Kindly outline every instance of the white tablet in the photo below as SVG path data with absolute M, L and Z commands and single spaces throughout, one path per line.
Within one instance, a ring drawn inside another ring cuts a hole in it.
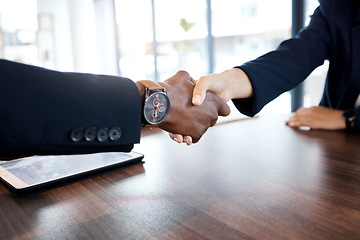
M 35 193 L 59 186 L 67 184 L 96 175 L 103 172 L 140 162 L 144 158 L 143 154 L 132 152 L 128 153 L 118 152 L 111 152 L 107 153 L 102 153 L 78 155 L 43 156 L 35 156 L 8 161 L 0 163 L 0 178 L 13 195 L 20 196 Z

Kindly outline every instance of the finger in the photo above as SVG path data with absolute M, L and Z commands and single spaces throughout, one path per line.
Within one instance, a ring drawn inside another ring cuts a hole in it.
M 192 144 L 192 137 L 190 136 L 184 136 L 183 141 L 184 142 L 189 146 Z
M 292 116 L 287 120 L 285 122 L 287 125 L 291 122 L 295 120 L 294 119 Z
M 299 124 L 295 121 L 287 121 L 286 124 L 290 127 L 297 127 L 298 125 Z
M 301 120 L 301 115 L 296 112 L 297 113 L 295 113 L 289 117 L 289 119 L 285 122 L 290 122 L 297 121 Z
M 177 73 L 164 81 L 162 82 L 172 85 L 176 84 L 175 85 L 179 83 L 188 82 L 192 84 L 194 84 L 192 80 L 192 78 L 188 72 L 182 70 L 177 72 L 175 72 Z
M 169 133 L 170 138 L 176 142 L 178 143 L 182 143 L 183 141 L 183 136 L 179 134 L 177 134 Z
M 176 136 L 175 138 L 174 134 L 170 133 L 168 133 L 170 138 L 175 141 L 177 141 Z
M 293 127 L 298 127 L 309 126 L 309 124 L 307 124 L 301 121 L 289 121 L 285 123 L 290 127 L 295 128 Z
M 180 77 L 180 78 L 190 82 L 193 83 L 193 80 L 189 73 L 183 70 L 178 71 L 175 75 L 175 76 Z
M 296 113 L 294 114 L 293 115 L 289 117 L 289 119 L 285 122 L 286 124 L 287 125 L 291 127 L 297 127 L 300 122 L 301 122 Z
M 192 103 L 197 106 L 202 104 L 206 96 L 206 92 L 209 88 L 210 84 L 210 82 L 207 77 L 202 77 L 198 80 L 197 81 L 195 87 L 193 91 L 193 96 Z

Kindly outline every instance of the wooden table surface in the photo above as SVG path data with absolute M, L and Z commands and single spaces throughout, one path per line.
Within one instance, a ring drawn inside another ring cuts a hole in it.
M 133 166 L 90 179 L 28 197 L 13 198 L 4 187 L 0 184 L 0 239 L 278 239 L 360 239 L 360 136 L 339 131 L 307 131 L 295 130 L 285 126 L 284 121 L 287 117 L 283 115 L 264 114 L 256 118 L 218 125 L 208 130 L 199 143 L 189 146 L 177 144 L 169 139 L 166 133 L 156 131 L 152 134 L 143 137 L 141 143 L 134 149 L 145 154 L 145 163 Z

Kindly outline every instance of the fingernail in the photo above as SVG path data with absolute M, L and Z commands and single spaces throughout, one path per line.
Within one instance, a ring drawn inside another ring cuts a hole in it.
M 177 138 L 173 138 L 174 141 L 177 142 L 178 142 Z
M 193 103 L 196 104 L 200 104 L 201 102 L 201 96 L 199 95 L 195 95 L 193 99 Z

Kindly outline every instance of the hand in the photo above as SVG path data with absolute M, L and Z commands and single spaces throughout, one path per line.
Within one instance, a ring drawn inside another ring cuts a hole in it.
M 195 88 L 193 92 L 193 99 L 192 101 L 194 105 L 201 105 L 205 98 L 207 91 L 213 92 L 225 102 L 235 98 L 247 98 L 252 96 L 252 87 L 249 79 L 243 70 L 238 68 L 234 68 L 219 74 L 211 74 L 201 77 L 196 83 Z
M 195 106 L 191 103 L 194 86 L 193 80 L 187 72 L 183 71 L 179 71 L 174 76 L 163 82 L 159 82 L 166 90 L 171 103 L 170 111 L 165 121 L 159 124 L 159 128 L 169 132 L 191 137 L 194 143 L 198 141 L 208 128 L 214 126 L 217 120 L 218 116 L 227 116 L 230 112 L 228 105 L 213 93 L 208 93 L 201 106 Z
M 333 109 L 321 106 L 314 106 L 316 107 L 305 108 L 301 108 L 296 111 L 286 122 L 287 126 L 294 127 L 306 126 L 312 129 L 333 130 L 341 130 L 346 128 L 346 124 L 342 116 L 343 111 L 341 110 Z
M 226 102 L 234 98 L 244 98 L 251 97 L 253 93 L 252 90 L 252 86 L 249 79 L 243 70 L 238 68 L 234 68 L 223 72 L 219 74 L 210 74 L 202 77 L 197 81 L 193 92 L 193 96 L 192 103 L 196 106 L 200 106 L 206 98 L 206 96 L 210 94 L 210 92 L 215 93 L 221 99 Z M 170 138 L 179 143 L 185 142 L 187 145 L 191 145 L 192 141 L 191 136 L 170 133 Z

